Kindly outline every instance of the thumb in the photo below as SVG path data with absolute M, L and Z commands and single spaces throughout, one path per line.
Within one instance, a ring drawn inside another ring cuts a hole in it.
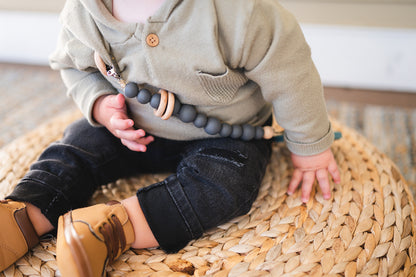
M 125 98 L 123 94 L 116 94 L 118 95 L 114 95 L 116 96 L 112 98 L 112 106 L 117 109 L 123 109 L 125 106 Z

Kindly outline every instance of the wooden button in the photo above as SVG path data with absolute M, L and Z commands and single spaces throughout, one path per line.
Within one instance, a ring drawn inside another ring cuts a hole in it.
M 157 35 L 152 33 L 150 34 L 146 37 L 146 41 L 148 45 L 152 47 L 156 47 L 159 43 L 159 39 Z

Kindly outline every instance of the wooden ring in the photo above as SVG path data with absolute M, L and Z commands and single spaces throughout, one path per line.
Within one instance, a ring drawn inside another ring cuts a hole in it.
M 101 73 L 105 76 L 107 76 L 106 64 L 105 64 L 100 56 L 96 50 L 94 53 L 94 60 L 97 67 Z
M 175 102 L 175 96 L 172 92 L 168 92 L 168 101 L 166 110 L 164 114 L 161 118 L 161 119 L 165 120 L 169 119 L 172 115 L 174 110 Z
M 158 108 L 155 112 L 155 115 L 159 117 L 161 117 L 166 109 L 167 103 L 167 94 L 166 90 L 161 89 L 159 92 L 161 95 L 160 102 Z

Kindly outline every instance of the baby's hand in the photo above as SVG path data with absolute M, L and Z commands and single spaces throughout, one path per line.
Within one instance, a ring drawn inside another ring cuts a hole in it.
M 141 129 L 136 130 L 133 126 L 135 122 L 127 116 L 127 109 L 124 96 L 121 94 L 117 95 L 108 95 L 102 96 L 96 100 L 93 109 L 93 116 L 96 121 L 104 126 L 115 136 L 121 140 L 121 143 L 133 151 L 144 152 L 148 149 L 145 147 L 155 139 L 151 136 L 146 136 L 145 131 Z
M 335 183 L 340 183 L 340 175 L 337 164 L 331 150 L 327 148 L 327 150 L 319 154 L 311 156 L 300 156 L 292 153 L 292 161 L 295 168 L 288 189 L 288 194 L 291 195 L 296 190 L 300 183 L 302 183 L 302 200 L 305 204 L 309 199 L 309 198 L 315 178 L 317 179 L 323 195 L 324 199 L 329 199 L 331 195 L 328 173 L 330 173 Z

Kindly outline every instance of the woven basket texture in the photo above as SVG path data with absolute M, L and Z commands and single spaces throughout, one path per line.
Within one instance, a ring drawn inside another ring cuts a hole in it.
M 330 200 L 324 200 L 318 188 L 314 190 L 310 202 L 302 204 L 299 191 L 292 196 L 287 196 L 286 191 L 292 172 L 289 153 L 283 144 L 275 144 L 273 155 L 257 199 L 249 213 L 205 233 L 202 238 L 192 241 L 177 254 L 167 254 L 158 249 L 129 250 L 107 268 L 109 276 L 243 276 L 390 276 L 415 276 L 416 260 L 415 203 L 405 181 L 394 164 L 357 132 L 333 121 L 334 128 L 343 132 L 343 138 L 333 143 L 333 150 L 341 172 L 342 181 L 340 185 L 333 184 L 333 194 Z M 49 143 L 60 138 L 64 127 L 81 115 L 71 112 L 59 116 L 3 147 L 0 151 L 0 199 L 11 192 L 16 183 L 27 171 L 29 166 Z M 0 276 L 60 276 L 55 257 L 55 237 L 44 240 L 16 263 L 0 274 Z M 104 186 L 94 194 L 92 204 L 131 196 L 139 188 L 164 179 L 167 175 L 157 174 L 125 179 Z

